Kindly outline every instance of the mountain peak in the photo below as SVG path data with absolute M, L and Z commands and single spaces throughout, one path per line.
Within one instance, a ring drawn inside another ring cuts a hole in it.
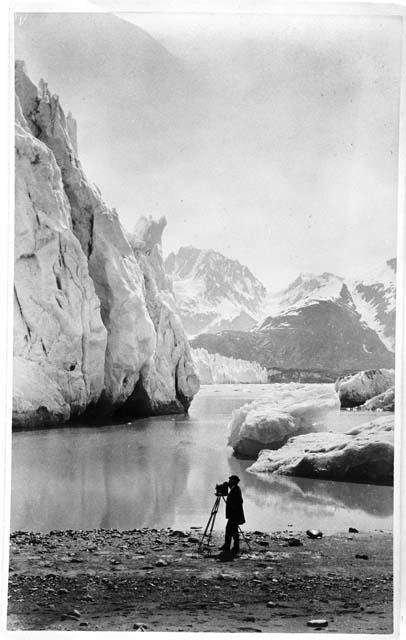
M 175 294 L 182 319 L 190 335 L 204 331 L 215 332 L 230 328 L 249 329 L 254 327 L 258 319 L 259 310 L 265 298 L 266 291 L 263 285 L 248 268 L 237 260 L 228 258 L 216 250 L 200 249 L 190 246 L 183 246 L 175 253 L 169 254 L 165 262 L 166 271 L 172 277 Z

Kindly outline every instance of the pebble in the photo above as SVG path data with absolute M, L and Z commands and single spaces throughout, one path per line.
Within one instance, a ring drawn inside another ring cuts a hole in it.
M 323 534 L 322 531 L 314 529 L 310 530 L 307 530 L 306 533 L 307 537 L 313 539 L 318 539 L 322 538 Z
M 307 626 L 316 627 L 327 627 L 328 625 L 328 621 L 324 619 L 315 619 L 307 622 Z
M 350 527 L 349 526 L 348 532 L 351 533 L 359 533 L 359 532 L 356 528 Z
M 277 606 L 277 604 L 276 603 L 272 601 L 268 601 L 266 606 L 269 608 L 273 608 Z
M 133 628 L 134 629 L 140 631 L 144 631 L 149 627 L 144 623 L 134 623 Z
M 303 544 L 299 539 L 295 538 L 291 538 L 287 539 L 288 546 L 292 546 L 290 547 L 297 546 L 303 546 Z
M 168 562 L 162 559 L 158 560 L 155 564 L 157 567 L 161 567 L 168 566 Z

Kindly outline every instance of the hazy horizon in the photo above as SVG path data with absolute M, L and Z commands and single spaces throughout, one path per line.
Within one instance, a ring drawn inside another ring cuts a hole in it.
M 105 26 L 92 30 L 92 19 L 84 32 L 84 16 L 72 15 L 58 23 L 58 17 L 33 17 L 26 16 L 16 27 L 16 55 L 25 59 L 29 76 L 36 83 L 44 76 L 52 92 L 59 94 L 65 112 L 71 111 L 78 122 L 79 156 L 90 180 L 97 183 L 108 205 L 116 207 L 123 225 L 131 231 L 139 215 L 166 216 L 168 223 L 162 243 L 165 255 L 186 245 L 217 251 L 244 264 L 271 290 L 278 290 L 296 278 L 299 272 L 330 273 L 356 277 L 379 267 L 396 255 L 396 200 L 401 47 L 401 20 L 383 16 L 252 16 L 120 14 L 120 19 L 107 15 Z M 76 37 L 86 50 L 81 58 L 75 43 Z M 112 55 L 92 51 L 99 46 Z M 49 42 L 43 42 L 43 34 L 49 34 Z

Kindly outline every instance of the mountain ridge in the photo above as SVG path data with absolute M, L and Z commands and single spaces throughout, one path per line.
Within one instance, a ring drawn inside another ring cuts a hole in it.
M 208 249 L 203 250 L 189 245 L 169 254 L 165 262 L 165 267 L 172 280 L 177 304 L 189 337 L 193 339 L 204 333 L 215 334 L 226 330 L 248 331 L 265 329 L 267 325 L 273 326 L 275 318 L 288 318 L 303 308 L 326 301 L 334 303 L 358 314 L 359 320 L 375 333 L 389 351 L 394 351 L 395 330 L 396 274 L 396 258 L 389 259 L 384 266 L 364 280 L 354 280 L 326 271 L 322 273 L 302 272 L 284 289 L 275 293 L 268 293 L 260 280 L 253 275 L 249 268 L 237 260 L 228 258 L 219 252 Z
M 257 311 L 266 295 L 265 287 L 252 273 L 249 268 L 234 259 L 229 258 L 215 250 L 203 250 L 190 246 L 180 247 L 177 253 L 171 252 L 165 260 L 165 268 L 172 280 L 178 311 L 188 334 L 192 336 L 205 331 L 218 331 L 230 328 L 248 330 L 256 325 L 258 320 Z

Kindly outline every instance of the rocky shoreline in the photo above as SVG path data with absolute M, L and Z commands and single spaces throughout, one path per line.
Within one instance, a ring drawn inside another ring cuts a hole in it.
M 8 630 L 78 630 L 254 632 L 311 632 L 316 629 L 344 633 L 391 633 L 393 629 L 392 534 L 384 531 L 340 533 L 310 540 L 304 532 L 281 531 L 269 533 L 256 531 L 248 534 L 251 550 L 243 543 L 242 555 L 230 562 L 220 562 L 217 549 L 222 542 L 221 532 L 215 534 L 211 554 L 197 552 L 202 528 L 192 527 L 188 530 L 155 529 L 72 531 L 52 531 L 48 533 L 14 532 L 10 538 L 10 556 Z M 308 624 L 313 620 L 324 621 L 315 627 Z

